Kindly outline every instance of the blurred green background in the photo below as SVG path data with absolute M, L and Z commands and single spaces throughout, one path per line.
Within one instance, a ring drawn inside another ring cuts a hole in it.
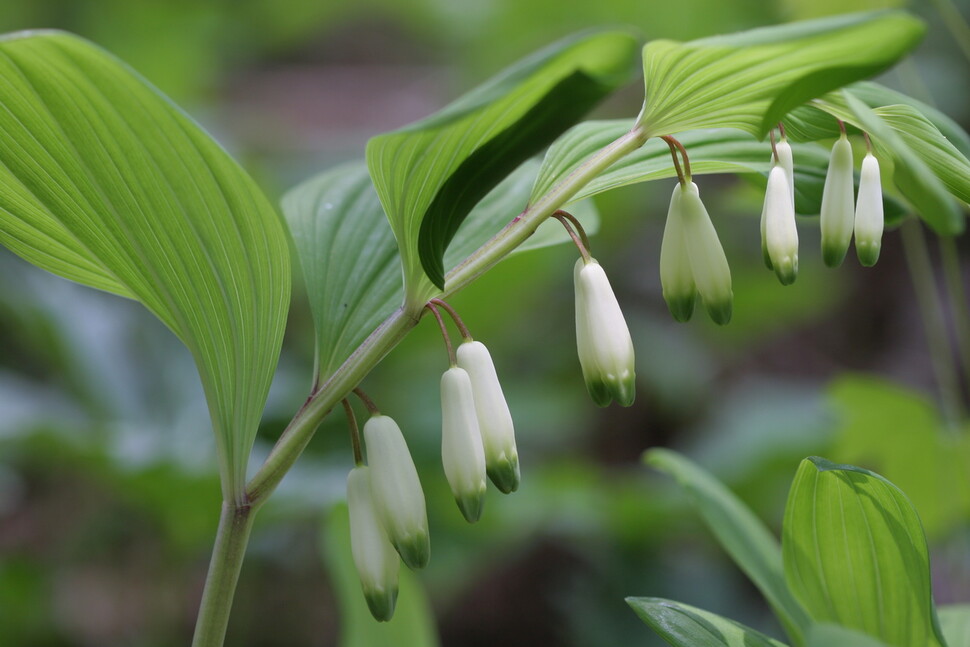
M 820 266 L 816 222 L 801 222 L 802 266 L 798 282 L 785 289 L 760 265 L 758 189 L 733 177 L 711 176 L 699 181 L 731 262 L 735 286 L 735 321 L 721 329 L 700 317 L 685 326 L 672 321 L 661 298 L 657 262 L 670 181 L 619 190 L 599 201 L 604 224 L 592 247 L 614 282 L 637 348 L 638 397 L 632 408 L 596 410 L 586 395 L 575 351 L 571 276 L 575 250 L 563 247 L 510 259 L 453 300 L 477 338 L 489 344 L 516 420 L 524 483 L 513 496 L 490 495 L 482 522 L 468 527 L 453 504 L 440 464 L 438 381 L 447 361 L 435 327 L 425 322 L 366 380 L 364 387 L 403 427 L 423 479 L 432 527 L 433 561 L 419 578 L 444 647 L 659 645 L 622 601 L 629 594 L 680 599 L 779 636 L 765 604 L 714 543 L 672 484 L 639 465 L 646 447 L 671 446 L 687 453 L 727 482 L 776 529 L 798 459 L 815 453 L 876 469 L 909 492 L 931 537 L 937 603 L 970 602 L 970 497 L 966 383 L 958 384 L 963 415 L 942 416 L 928 339 L 952 356 L 956 330 L 945 298 L 935 327 L 925 328 L 910 268 L 926 248 L 936 291 L 943 298 L 937 241 L 887 232 L 879 265 L 864 270 L 850 257 L 838 271 Z M 189 641 L 218 515 L 219 490 L 207 410 L 191 359 L 173 336 L 139 306 L 44 274 L 2 250 L 0 266 L 0 647 L 186 645 Z M 507 64 L 565 34 L 592 26 L 630 24 L 650 38 L 685 39 L 831 13 L 905 4 L 931 26 L 916 56 L 882 79 L 970 125 L 969 61 L 950 29 L 970 17 L 970 2 L 845 0 L 600 0 L 569 5 L 554 0 L 4 0 L 0 5 L 0 32 L 46 27 L 63 28 L 92 39 L 124 59 L 194 116 L 251 171 L 274 201 L 292 185 L 329 166 L 362 156 L 367 138 L 428 114 Z M 410 647 L 414 642 L 373 636 L 346 563 L 345 529 L 337 510 L 352 460 L 344 420 L 332 414 L 257 521 L 237 595 L 226 644 L 243 647 L 270 645 Z M 256 454 L 263 457 L 309 389 L 313 353 L 310 314 L 299 287 Z M 596 117 L 635 117 L 643 95 L 636 82 L 597 109 Z M 418 619 L 426 612 L 419 587 L 403 590 L 400 614 Z M 970 283 L 967 236 L 956 241 L 964 284 Z

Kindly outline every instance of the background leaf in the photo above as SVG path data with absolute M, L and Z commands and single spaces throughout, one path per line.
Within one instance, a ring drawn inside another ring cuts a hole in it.
M 801 644 L 804 632 L 810 623 L 808 615 L 788 589 L 783 573 L 781 548 L 777 540 L 749 508 L 714 477 L 686 458 L 670 450 L 654 449 L 645 454 L 645 461 L 650 465 L 673 476 L 682 487 L 708 527 L 735 562 L 764 595 L 794 643 Z
M 0 39 L 0 242 L 35 265 L 69 279 L 141 301 L 182 340 L 194 356 L 208 400 L 218 448 L 225 496 L 241 496 L 250 452 L 279 353 L 289 302 L 290 272 L 284 228 L 270 205 L 246 173 L 196 124 L 117 59 L 80 38 L 57 32 L 27 32 Z
M 674 647 L 785 647 L 784 644 L 734 621 L 700 609 L 676 602 L 659 598 L 639 598 L 631 597 L 626 600 L 640 618 L 668 643 Z
M 332 508 L 322 527 L 322 553 L 339 605 L 341 620 L 340 647 L 437 647 L 439 643 L 433 614 L 419 579 L 403 565 L 400 570 L 399 591 L 394 617 L 388 622 L 376 622 L 369 612 L 351 555 L 349 519 L 346 503 L 339 503 Z
M 785 573 L 789 586 L 815 621 L 830 622 L 865 633 L 895 647 L 944 646 L 933 606 L 926 541 L 918 517 L 905 495 L 892 484 L 877 474 L 852 466 L 835 464 L 814 456 L 802 461 L 791 488 L 785 515 L 783 534 L 783 554 Z
M 444 288 L 444 252 L 462 222 L 476 203 L 525 160 L 537 154 L 617 86 L 627 81 L 636 54 L 636 41 L 628 32 L 602 32 L 571 37 L 528 57 L 430 117 L 412 125 L 371 139 L 367 147 L 368 167 L 401 251 L 408 300 L 420 305 L 435 293 L 428 280 L 439 288 Z
M 315 382 L 325 381 L 384 319 L 402 304 L 403 296 L 400 260 L 396 243 L 364 163 L 355 162 L 327 171 L 295 187 L 283 197 L 282 207 L 291 231 L 304 276 L 314 320 L 317 348 Z M 526 203 L 538 163 L 528 162 L 518 169 L 479 203 L 461 226 L 445 258 L 445 267 L 452 268 L 477 249 L 518 213 Z M 514 253 L 569 241 L 569 237 L 558 222 L 549 220 Z M 598 217 L 592 203 L 578 204 L 575 212 L 590 234 L 598 229 Z
M 652 137 L 700 128 L 725 127 L 741 128 L 758 137 L 765 135 L 785 114 L 805 102 L 849 83 L 872 76 L 886 69 L 913 48 L 922 37 L 924 29 L 921 23 L 903 12 L 886 11 L 846 15 L 754 30 L 682 43 L 668 40 L 653 41 L 644 47 L 645 104 L 638 121 Z
M 835 625 L 826 623 L 813 626 L 809 632 L 806 647 L 885 647 L 885 644 L 870 636 Z

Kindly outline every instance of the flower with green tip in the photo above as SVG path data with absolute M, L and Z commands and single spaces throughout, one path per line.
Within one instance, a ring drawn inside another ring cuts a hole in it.
M 679 184 L 672 193 L 663 235 L 660 256 L 660 276 L 663 296 L 671 314 L 677 321 L 686 322 L 691 318 L 696 298 L 696 289 L 687 248 L 687 242 L 684 235 L 681 208 L 681 192 Z
M 779 166 L 784 170 L 788 181 L 788 188 L 792 206 L 792 213 L 794 213 L 794 171 L 793 156 L 791 146 L 784 137 L 774 146 L 774 152 L 771 158 L 772 167 Z M 761 229 L 762 251 L 763 259 L 766 266 L 769 270 L 774 270 L 768 249 L 767 238 L 767 232 L 766 213 L 763 208 L 761 219 Z
M 789 285 L 795 281 L 798 269 L 798 239 L 793 202 L 790 192 L 787 171 L 779 164 L 772 168 L 769 175 L 762 217 L 765 223 L 765 243 L 774 273 L 783 285 Z
M 393 615 L 397 598 L 400 560 L 385 531 L 373 501 L 370 472 L 368 466 L 357 466 L 349 473 L 347 481 L 347 498 L 349 514 L 352 555 L 370 613 L 379 621 L 389 621 Z
M 680 211 L 683 223 L 683 231 L 693 278 L 697 291 L 701 297 L 708 314 L 715 323 L 722 325 L 730 322 L 733 305 L 733 295 L 730 268 L 715 229 L 708 213 L 700 198 L 698 188 L 694 182 L 686 182 L 677 186 L 676 190 L 680 190 Z
M 875 265 L 879 257 L 884 226 L 884 216 L 879 163 L 872 154 L 868 153 L 863 160 L 861 169 L 858 196 L 855 212 L 855 243 L 857 255 L 861 264 L 868 267 Z
M 853 232 L 854 218 L 854 193 L 853 160 L 851 145 L 844 133 L 833 147 L 823 189 L 820 216 L 821 242 L 823 262 L 830 267 L 837 267 L 842 263 L 849 246 Z
M 453 365 L 443 375 L 441 381 L 442 425 L 442 461 L 447 480 L 460 510 L 467 521 L 473 523 L 479 519 L 483 509 L 486 490 L 486 466 L 482 439 L 476 411 L 471 379 L 465 370 Z
M 634 351 L 631 337 L 617 300 L 604 270 L 596 260 L 579 258 L 574 268 L 576 325 L 578 353 L 586 386 L 594 403 L 600 406 L 606 406 L 614 399 L 622 406 L 631 406 L 635 397 L 635 380 Z
M 499 490 L 507 494 L 518 489 L 520 478 L 519 464 L 515 441 L 513 421 L 491 357 L 485 345 L 477 341 L 464 341 L 457 350 L 457 365 L 466 371 L 471 382 L 476 413 L 483 446 L 487 474 Z
M 378 414 L 373 416 L 365 423 L 364 431 L 375 505 L 389 539 L 405 563 L 412 569 L 422 568 L 427 564 L 430 554 L 430 542 L 425 501 L 423 492 L 417 472 L 401 430 L 392 418 Z

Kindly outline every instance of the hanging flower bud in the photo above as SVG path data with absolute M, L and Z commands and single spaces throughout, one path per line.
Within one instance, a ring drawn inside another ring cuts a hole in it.
M 484 451 L 487 474 L 499 490 L 507 494 L 518 489 L 520 474 L 512 418 L 488 350 L 480 341 L 466 341 L 460 345 L 457 351 L 457 365 L 466 371 L 471 382 L 476 413 Z
M 877 261 L 880 253 L 882 236 L 884 225 L 884 217 L 879 164 L 875 157 L 870 153 L 865 156 L 862 165 L 859 186 L 858 199 L 855 212 L 855 246 L 860 263 L 865 266 L 873 266 Z
M 422 568 L 427 564 L 430 554 L 430 543 L 424 495 L 418 475 L 403 435 L 394 420 L 387 416 L 378 414 L 373 416 L 365 423 L 364 434 L 369 462 L 374 502 L 383 525 L 391 542 L 405 563 L 412 569 Z
M 622 406 L 631 406 L 635 397 L 635 380 L 634 351 L 631 336 L 606 274 L 597 261 L 579 258 L 574 268 L 577 344 L 579 357 L 586 385 L 592 399 L 599 406 L 607 406 L 613 398 Z
M 787 180 L 792 212 L 794 215 L 794 170 L 792 150 L 786 139 L 782 138 L 779 142 L 774 145 L 774 152 L 771 158 L 772 168 L 779 166 L 784 170 Z M 767 190 L 766 193 L 766 201 L 761 216 L 761 234 L 763 262 L 770 271 L 774 269 L 768 247 L 767 222 Z M 789 283 L 795 279 L 793 277 Z M 783 284 L 789 284 L 782 281 Z
M 684 236 L 681 208 L 681 192 L 679 184 L 673 191 L 668 211 L 662 242 L 660 256 L 660 274 L 663 296 L 673 317 L 678 321 L 685 322 L 691 318 L 696 298 L 696 290 L 687 249 L 687 242 Z
M 770 170 L 763 212 L 766 225 L 765 234 L 765 241 L 772 266 L 780 282 L 784 285 L 792 284 L 797 276 L 798 266 L 798 238 L 793 203 L 789 191 L 789 185 L 785 169 L 779 163 Z
M 349 473 L 347 481 L 347 497 L 349 513 L 352 555 L 369 609 L 377 621 L 389 621 L 393 615 L 398 593 L 398 580 L 400 560 L 383 527 L 373 501 L 370 475 L 368 466 L 357 466 Z
M 726 257 L 708 213 L 701 200 L 696 183 L 690 182 L 685 184 L 679 184 L 677 188 L 681 193 L 680 209 L 682 214 L 684 234 L 694 282 L 709 315 L 714 322 L 722 325 L 730 322 L 733 298 L 730 270 Z
M 465 369 L 453 366 L 444 373 L 441 380 L 442 426 L 442 462 L 447 479 L 460 510 L 467 521 L 473 524 L 481 517 L 486 489 L 486 467 L 481 433 L 479 427 L 471 381 Z
M 844 133 L 833 147 L 824 185 L 821 206 L 820 220 L 822 255 L 824 263 L 830 267 L 836 267 L 841 264 L 847 251 L 853 232 L 854 211 L 853 178 L 853 161 L 851 145 Z

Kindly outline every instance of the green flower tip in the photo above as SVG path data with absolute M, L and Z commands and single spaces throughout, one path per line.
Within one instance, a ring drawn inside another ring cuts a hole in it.
M 587 388 L 593 402 L 600 407 L 608 407 L 614 400 L 621 406 L 627 407 L 633 404 L 635 397 L 635 378 L 631 373 L 624 379 L 611 379 L 613 376 L 607 376 L 603 379 L 591 379 L 586 382 Z
M 498 489 L 504 494 L 510 494 L 518 489 L 520 482 L 520 470 L 517 456 L 507 457 L 504 455 L 498 459 L 487 463 L 487 474 L 489 478 Z
M 725 325 L 730 322 L 733 311 L 733 292 L 728 298 L 709 303 L 705 302 L 705 307 L 710 318 L 718 325 Z
M 881 249 L 881 244 L 877 242 L 859 241 L 857 238 L 856 245 L 856 250 L 859 261 L 864 267 L 872 267 L 877 263 Z
M 836 268 L 841 265 L 847 252 L 847 245 L 823 240 L 822 249 L 822 258 L 825 265 L 830 268 Z
M 395 548 L 403 561 L 407 566 L 413 570 L 421 569 L 426 566 L 430 558 L 430 539 L 428 533 L 422 530 L 399 539 L 395 544 Z
M 664 297 L 670 312 L 676 321 L 683 323 L 687 322 L 691 319 L 694 309 L 696 294 L 682 295 L 674 296 L 664 293 Z
M 388 590 L 380 589 L 364 590 L 364 595 L 369 609 L 373 617 L 380 622 L 387 622 L 392 619 L 395 609 L 399 589 L 395 588 Z
M 794 283 L 797 277 L 798 267 L 798 257 L 786 257 L 779 259 L 779 263 L 774 268 L 775 273 L 781 284 L 786 286 Z
M 456 497 L 456 502 L 463 516 L 468 523 L 475 523 L 480 519 L 484 508 L 485 498 L 485 490 L 484 486 L 478 493 L 466 493 Z
M 763 240 L 761 248 L 763 261 L 765 265 L 768 270 L 773 270 L 774 268 L 770 256 L 766 242 Z

